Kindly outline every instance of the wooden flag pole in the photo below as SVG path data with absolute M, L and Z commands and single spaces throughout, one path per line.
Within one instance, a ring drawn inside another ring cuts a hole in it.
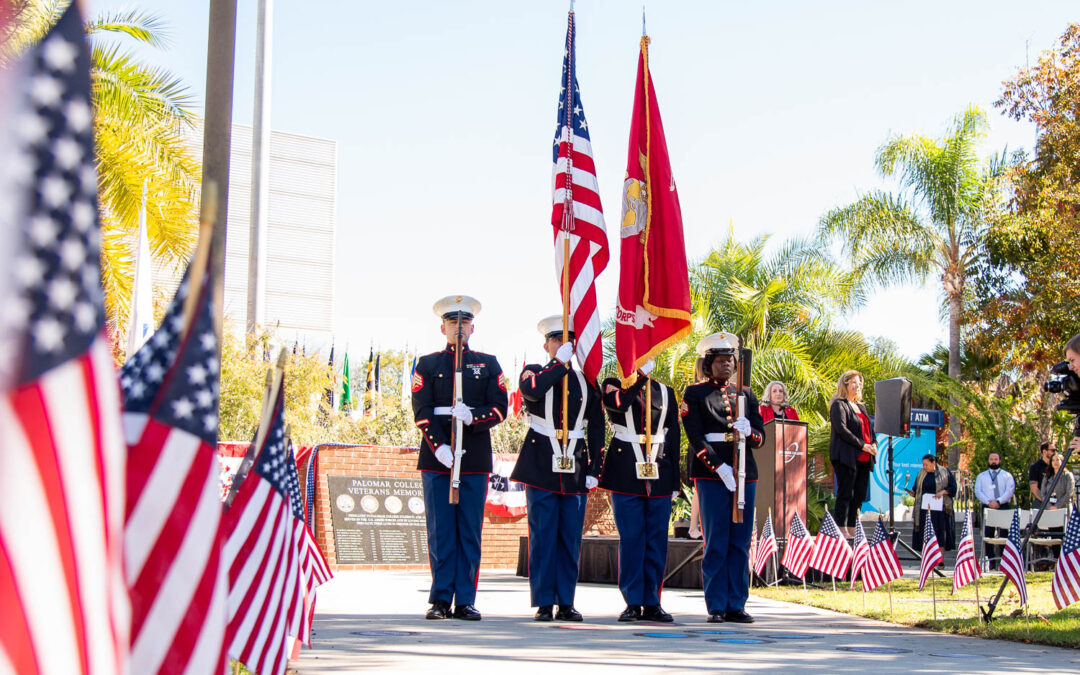
M 564 344 L 569 341 L 569 322 L 570 300 L 569 271 L 570 257 L 570 237 L 569 230 L 566 226 L 568 218 L 567 214 L 572 212 L 572 204 L 566 203 L 564 207 L 564 226 L 562 284 L 563 310 L 562 321 L 562 340 Z M 569 381 L 569 371 L 567 371 L 562 378 L 561 434 L 560 438 L 563 456 L 567 456 L 569 424 L 568 415 Z M 568 217 L 572 223 L 572 215 Z
M 572 169 L 573 165 L 573 125 L 574 91 L 573 87 L 574 57 L 573 30 L 568 31 L 566 80 L 564 84 L 566 97 L 566 103 L 564 113 L 564 125 L 567 143 L 562 229 L 563 233 L 562 290 L 563 309 L 562 318 L 562 340 L 564 344 L 569 341 L 570 299 L 570 232 L 574 226 L 573 201 L 572 193 L 573 183 Z M 563 458 L 567 455 L 569 430 L 568 411 L 569 387 L 569 369 L 562 379 L 561 435 L 560 439 Z M 572 6 L 568 16 L 568 23 L 572 27 L 574 14 Z

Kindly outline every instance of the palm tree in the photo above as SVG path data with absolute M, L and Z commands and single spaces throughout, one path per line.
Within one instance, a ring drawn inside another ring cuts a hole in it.
M 150 67 L 121 50 L 120 45 L 106 39 L 106 35 L 118 36 L 161 49 L 169 43 L 162 20 L 151 14 L 132 10 L 98 16 L 85 24 L 91 44 L 91 74 L 100 205 L 103 228 L 102 273 L 109 323 L 117 342 L 122 344 L 131 300 L 135 236 L 144 184 L 147 191 L 147 228 L 152 256 L 157 264 L 176 269 L 189 259 L 197 232 L 197 192 L 201 167 L 185 142 L 184 132 L 194 124 L 193 98 L 180 80 L 165 69 Z M 0 34 L 0 69 L 42 37 L 70 5 L 72 0 L 1 0 L 10 21 Z
M 961 374 L 961 324 L 967 281 L 982 253 L 987 214 L 995 207 L 1001 163 L 998 159 L 981 160 L 975 152 L 987 129 L 986 115 L 974 106 L 957 116 L 943 137 L 935 139 L 919 135 L 893 136 L 877 150 L 876 167 L 881 176 L 899 180 L 900 194 L 877 191 L 861 196 L 855 203 L 831 210 L 819 221 L 818 236 L 824 243 L 839 239 L 856 275 L 882 287 L 898 283 L 925 282 L 932 273 L 939 278 L 947 310 L 949 333 L 949 376 L 955 379 Z M 950 425 L 949 465 L 955 469 L 959 459 L 960 420 L 954 418 Z

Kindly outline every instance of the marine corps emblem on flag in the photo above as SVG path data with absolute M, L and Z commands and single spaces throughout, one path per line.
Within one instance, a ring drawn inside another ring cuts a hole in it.
M 412 378 L 411 391 L 414 393 L 418 392 L 423 386 L 423 380 L 422 376 L 418 373 L 414 373 Z
M 648 200 L 646 183 L 631 177 L 627 177 L 624 183 L 622 210 L 623 215 L 621 224 L 620 237 L 625 238 L 634 236 L 643 233 L 648 223 Z

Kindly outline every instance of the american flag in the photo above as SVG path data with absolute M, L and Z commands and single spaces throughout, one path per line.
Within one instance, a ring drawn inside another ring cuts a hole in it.
M 301 572 L 301 580 L 303 587 L 303 612 L 298 634 L 292 635 L 310 647 L 310 631 L 316 599 L 316 588 L 333 577 L 328 565 L 317 545 L 310 529 L 306 523 L 304 505 L 298 476 L 295 449 L 290 439 L 288 445 L 287 480 L 287 487 L 291 511 L 293 519 L 294 539 L 297 543 L 297 551 Z
M 777 544 L 770 511 L 758 542 L 757 554 L 754 563 L 754 568 L 757 575 L 761 576 L 768 561 L 777 551 Z
M 89 53 L 78 8 L 74 2 L 44 38 L 0 75 L 0 300 L 0 671 L 20 673 L 125 673 L 130 608 L 123 575 L 124 453 L 118 389 L 105 333 L 99 250 L 101 243 L 90 94 Z
M 803 578 L 807 569 L 813 549 L 813 539 L 809 534 L 796 512 L 790 526 L 781 565 L 796 578 Z
M 978 564 L 975 551 L 971 512 L 969 511 L 966 516 L 960 542 L 958 546 L 956 560 L 954 566 L 953 585 L 954 591 L 981 577 L 981 571 Z
M 576 74 L 574 11 L 569 13 L 556 129 L 553 146 L 553 207 L 551 220 L 554 230 L 556 269 L 561 291 L 564 260 L 564 239 L 567 235 L 570 241 L 569 274 L 569 308 L 577 341 L 576 356 L 584 374 L 591 382 L 597 380 L 603 361 L 600 318 L 594 281 L 608 264 L 609 255 L 606 228 L 601 205 L 588 128 L 583 109 Z
M 851 587 L 854 588 L 854 584 L 860 573 L 864 573 L 869 555 L 869 546 L 862 523 L 861 518 L 856 520 L 856 525 L 851 572 Z
M 262 422 L 249 452 L 253 461 L 247 473 L 239 473 L 234 480 L 239 486 L 224 519 L 227 536 L 224 552 L 229 564 L 228 626 L 226 639 L 230 656 L 261 675 L 284 674 L 293 641 L 288 637 L 300 635 L 305 593 L 301 572 L 295 513 L 300 501 L 298 485 L 295 494 L 290 492 L 289 454 L 284 421 L 284 391 L 279 370 L 269 395 L 271 403 L 269 419 Z
M 214 276 L 206 262 L 211 251 L 206 233 L 157 331 L 124 365 L 119 373 L 124 402 L 124 431 L 128 446 L 125 552 L 127 578 L 132 597 L 132 672 L 219 672 L 224 666 L 223 636 L 226 622 L 225 603 L 228 590 L 221 553 L 222 541 L 219 466 L 216 450 L 218 422 L 219 384 L 218 338 L 213 298 Z M 190 319 L 184 309 L 191 299 Z
M 925 515 L 923 543 L 920 568 L 919 591 L 924 588 L 926 580 L 937 566 L 943 564 L 943 556 L 932 523 L 930 510 L 926 509 Z
M 851 547 L 841 533 L 835 521 L 826 508 L 825 516 L 818 533 L 814 540 L 814 549 L 809 562 L 809 566 L 835 578 L 842 578 L 846 573 L 853 554 Z
M 1002 554 L 1000 568 L 1004 575 L 1013 582 L 1019 593 L 1022 605 L 1027 604 L 1027 590 L 1025 572 L 1025 558 L 1022 547 L 1019 519 L 1019 509 L 1014 509 L 1013 518 Z
M 1057 608 L 1062 609 L 1080 600 L 1080 516 L 1074 511 L 1071 515 L 1062 544 L 1059 558 L 1056 564 L 1052 580 L 1052 592 Z
M 865 590 L 872 590 L 883 584 L 902 577 L 903 571 L 891 540 L 880 516 L 879 517 L 874 534 L 869 544 L 869 553 L 865 567 L 862 571 Z

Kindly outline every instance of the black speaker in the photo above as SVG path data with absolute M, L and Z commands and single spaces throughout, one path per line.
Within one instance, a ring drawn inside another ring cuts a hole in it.
M 740 353 L 741 364 L 740 362 L 742 385 L 744 387 L 751 387 L 752 354 L 752 350 L 745 348 L 741 348 Z
M 911 382 L 904 378 L 894 378 L 875 382 L 874 387 L 876 403 L 874 426 L 874 432 L 897 437 L 907 437 L 910 427 L 912 392 Z

